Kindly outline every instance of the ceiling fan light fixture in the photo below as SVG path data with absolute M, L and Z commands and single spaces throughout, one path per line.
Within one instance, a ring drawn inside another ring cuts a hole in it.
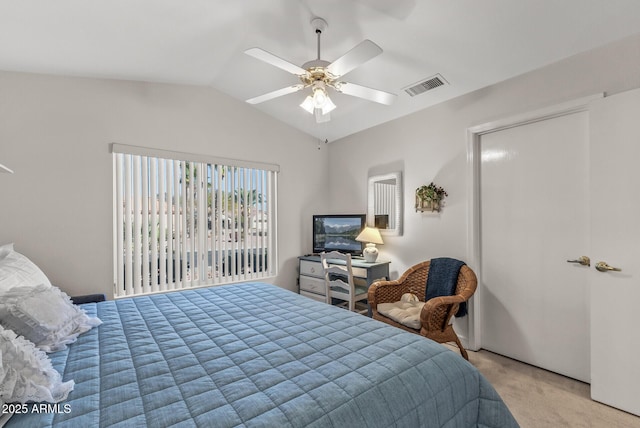
M 334 110 L 336 106 L 329 97 L 326 90 L 323 86 L 316 84 L 312 90 L 312 95 L 307 96 L 300 106 L 305 110 L 311 114 L 317 114 L 325 115 Z
M 317 108 L 323 108 L 326 103 L 328 99 L 328 96 L 324 88 L 320 87 L 321 86 L 317 86 L 313 88 L 313 99 L 314 107 Z
M 315 110 L 313 98 L 309 94 L 305 99 L 300 105 L 300 107 L 301 107 L 309 113 L 314 115 L 314 108 Z
M 325 102 L 321 109 L 322 110 L 322 114 L 325 115 L 332 111 L 336 108 L 336 106 L 327 95 L 326 98 Z

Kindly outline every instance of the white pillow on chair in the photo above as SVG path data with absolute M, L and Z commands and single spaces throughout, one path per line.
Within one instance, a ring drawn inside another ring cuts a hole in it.
M 412 293 L 404 293 L 401 297 L 400 301 L 406 303 L 419 302 L 418 296 Z
M 410 293 L 406 293 L 402 295 L 400 302 L 386 303 L 381 303 L 377 305 L 377 310 L 380 314 L 408 327 L 418 330 L 421 326 L 420 315 L 425 302 L 420 302 L 415 294 Z

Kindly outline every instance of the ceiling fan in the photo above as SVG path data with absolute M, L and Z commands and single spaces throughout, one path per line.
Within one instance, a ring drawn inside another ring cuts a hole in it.
M 357 45 L 334 62 L 330 62 L 320 59 L 320 42 L 321 34 L 327 26 L 326 21 L 321 18 L 314 18 L 311 23 L 317 35 L 317 58 L 307 62 L 300 67 L 259 48 L 252 48 L 245 51 L 246 54 L 298 76 L 301 83 L 282 88 L 247 100 L 249 104 L 257 104 L 311 87 L 311 94 L 307 96 L 300 106 L 310 113 L 315 115 L 316 122 L 320 123 L 330 120 L 330 112 L 337 107 L 329 97 L 328 88 L 349 95 L 388 105 L 392 103 L 397 95 L 391 93 L 339 80 L 343 76 L 367 61 L 382 53 L 382 49 L 370 40 L 365 40 Z

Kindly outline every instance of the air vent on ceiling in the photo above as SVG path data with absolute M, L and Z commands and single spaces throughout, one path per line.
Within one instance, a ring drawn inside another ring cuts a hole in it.
M 444 79 L 441 75 L 437 74 L 433 76 L 425 79 L 408 87 L 404 88 L 404 91 L 412 97 L 418 95 L 427 91 L 444 85 L 448 82 Z

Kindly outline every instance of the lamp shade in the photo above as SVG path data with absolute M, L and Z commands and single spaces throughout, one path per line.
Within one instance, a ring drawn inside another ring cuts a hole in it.
M 323 108 L 328 98 L 326 91 L 322 88 L 321 87 L 317 87 L 313 89 L 313 103 L 315 108 Z
M 378 229 L 374 227 L 370 227 L 366 226 L 363 230 L 356 238 L 357 241 L 362 242 L 377 244 L 384 244 L 380 233 Z
M 299 106 L 311 114 L 315 113 L 314 112 L 314 106 L 313 99 L 311 96 L 307 96 L 304 101 Z
M 329 113 L 334 110 L 337 107 L 327 95 L 325 101 L 321 108 L 323 116 Z

